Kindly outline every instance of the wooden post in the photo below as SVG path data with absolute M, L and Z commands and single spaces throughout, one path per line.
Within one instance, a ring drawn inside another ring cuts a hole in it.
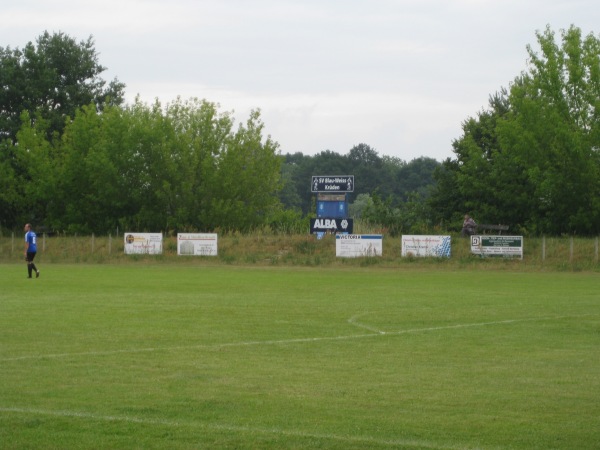
M 569 262 L 572 263 L 573 261 L 574 242 L 574 239 L 572 235 L 570 238 L 570 245 L 569 258 Z
M 112 246 L 112 236 L 113 235 L 109 234 L 108 251 L 109 255 L 111 254 Z
M 546 251 L 546 241 L 545 236 L 543 236 L 542 241 L 542 262 L 545 261 Z
M 92 234 L 91 242 L 92 246 L 92 253 L 94 253 L 95 245 L 95 236 L 93 232 Z

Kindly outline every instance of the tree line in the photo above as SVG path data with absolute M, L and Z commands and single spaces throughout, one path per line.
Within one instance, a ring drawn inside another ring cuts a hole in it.
M 452 142 L 454 156 L 441 163 L 425 156 L 408 162 L 379 154 L 367 144 L 357 144 L 344 155 L 327 150 L 314 155 L 282 154 L 277 142 L 265 134 L 259 109 L 251 112 L 245 123 L 235 124 L 232 114 L 205 100 L 179 98 L 168 104 L 124 103 L 124 85 L 116 79 L 106 83 L 92 37 L 81 43 L 62 33 L 44 34 L 22 49 L 0 48 L 0 227 L 13 229 L 28 221 L 58 231 L 106 233 L 116 228 L 155 231 L 247 231 L 266 226 L 274 229 L 307 231 L 307 218 L 315 213 L 314 195 L 309 190 L 312 175 L 355 175 L 355 192 L 350 195 L 351 215 L 386 228 L 390 233 L 442 231 L 459 228 L 462 215 L 467 212 L 482 222 L 508 224 L 512 231 L 529 234 L 598 234 L 600 227 L 600 39 L 573 26 L 560 32 L 560 43 L 550 28 L 536 34 L 539 51 L 528 45 L 528 67 L 508 87 L 491 96 L 488 107 L 462 123 L 462 135 Z
M 584 37 L 579 28 L 573 26 L 557 35 L 549 27 L 536 34 L 539 49 L 528 46 L 528 69 L 517 76 L 511 84 L 490 97 L 488 107 L 462 124 L 463 134 L 453 142 L 454 158 L 447 159 L 435 174 L 436 185 L 430 201 L 437 220 L 456 221 L 463 211 L 491 223 L 507 223 L 514 231 L 526 234 L 566 234 L 597 235 L 600 231 L 600 39 L 593 34 Z

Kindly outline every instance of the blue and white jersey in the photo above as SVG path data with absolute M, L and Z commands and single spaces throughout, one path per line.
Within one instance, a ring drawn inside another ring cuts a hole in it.
M 25 240 L 29 245 L 27 251 L 27 252 L 32 253 L 38 252 L 37 251 L 37 237 L 35 232 L 30 230 L 25 235 Z

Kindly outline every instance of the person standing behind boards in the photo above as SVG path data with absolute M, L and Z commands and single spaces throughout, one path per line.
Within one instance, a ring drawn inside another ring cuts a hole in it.
M 471 236 L 475 234 L 477 228 L 477 224 L 467 213 L 464 217 L 463 225 L 461 233 L 464 236 Z

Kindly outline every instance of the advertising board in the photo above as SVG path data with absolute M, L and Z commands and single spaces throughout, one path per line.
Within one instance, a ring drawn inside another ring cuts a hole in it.
M 518 258 L 523 259 L 523 236 L 501 236 L 475 235 L 471 237 L 471 253 L 476 255 L 494 257 Z
M 330 233 L 343 232 L 351 234 L 353 231 L 353 219 L 321 218 L 314 219 L 310 219 L 310 233 L 313 234 L 319 232 L 328 232 Z
M 336 235 L 336 257 L 365 257 L 382 256 L 382 235 L 360 235 L 349 234 L 345 235 Z
M 177 233 L 177 254 L 180 255 L 213 256 L 217 255 L 218 244 L 217 234 L 213 233 Z
M 404 257 L 410 256 L 415 257 L 444 257 L 449 258 L 451 253 L 451 236 L 419 235 L 403 235 L 401 243 L 401 256 Z
M 162 254 L 162 244 L 163 238 L 161 233 L 146 233 L 126 232 L 124 235 L 124 248 L 125 254 Z

